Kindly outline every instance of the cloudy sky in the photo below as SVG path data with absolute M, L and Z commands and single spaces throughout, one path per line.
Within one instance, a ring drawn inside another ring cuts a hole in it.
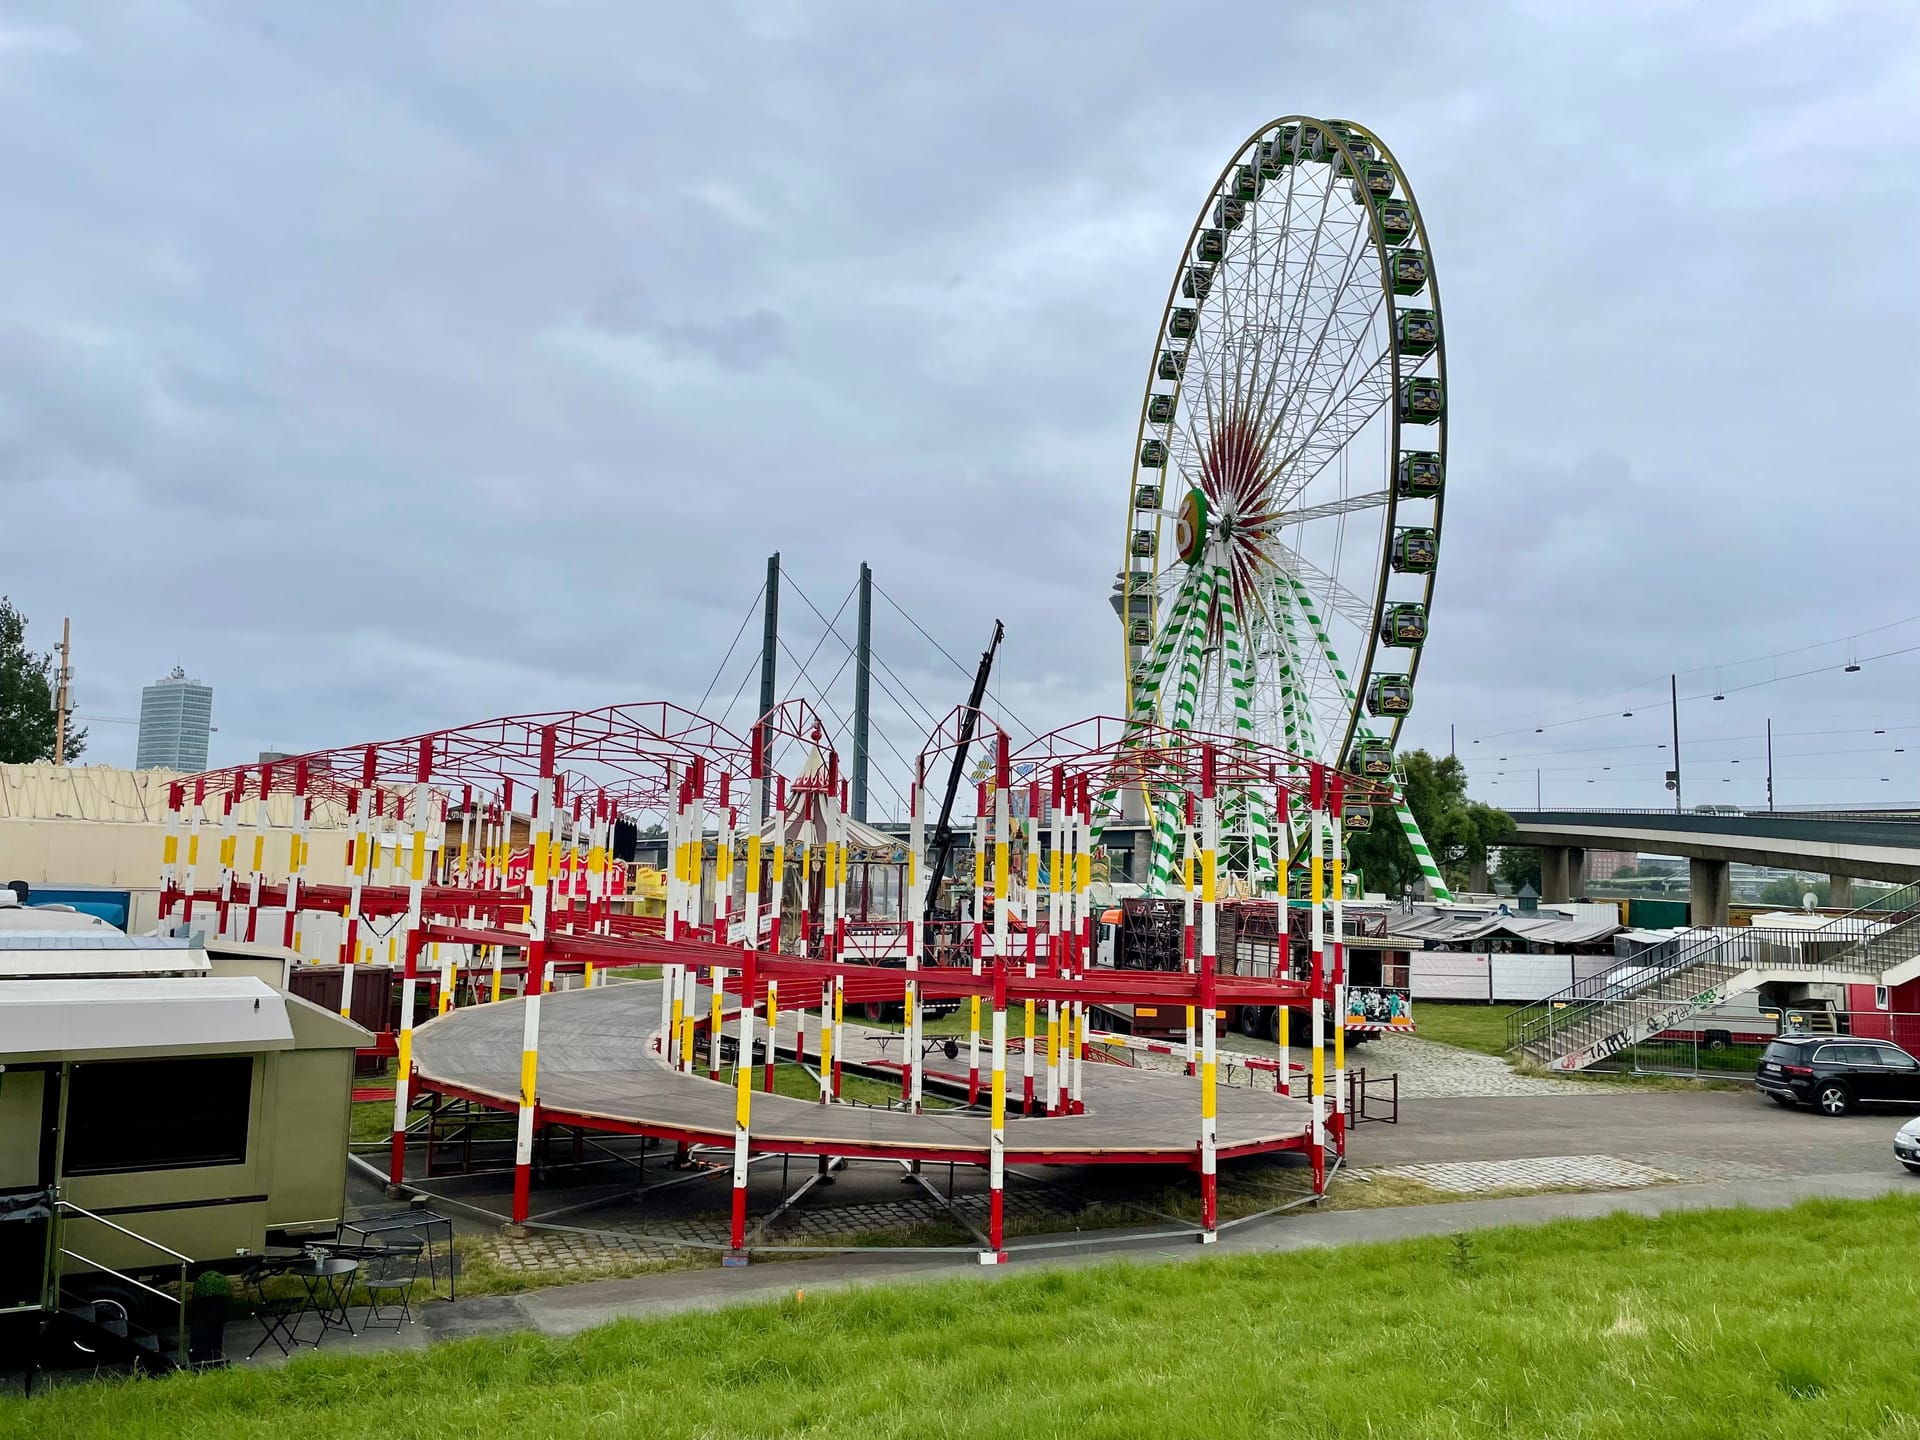
M 7 3 L 0 7 L 0 580 L 46 646 L 73 616 L 82 715 L 133 716 L 140 686 L 178 663 L 216 687 L 215 761 L 383 737 L 505 712 L 662 696 L 721 710 L 751 669 L 752 634 L 721 664 L 776 548 L 803 593 L 831 615 L 866 558 L 884 589 L 969 669 L 996 615 L 1008 623 L 999 703 L 1034 727 L 1118 707 L 1118 648 L 1106 595 L 1118 560 L 1139 385 L 1187 226 L 1219 167 L 1257 124 L 1282 113 L 1354 116 L 1388 139 L 1419 192 L 1447 305 L 1452 435 L 1445 550 L 1411 741 L 1458 746 L 1491 799 L 1580 803 L 1658 804 L 1667 672 L 1681 669 L 1689 801 L 1760 801 L 1762 722 L 1773 717 L 1782 802 L 1920 797 L 1916 700 L 1920 652 L 1838 666 L 1920 644 L 1913 495 L 1920 214 L 1920 7 L 1833 4 L 950 4 Z M 882 602 L 876 641 L 901 686 L 941 713 L 964 695 L 965 677 Z M 132 727 L 96 721 L 89 759 L 130 762 Z M 823 628 L 790 590 L 787 639 L 805 660 Z M 881 695 L 881 730 L 910 755 L 923 729 Z M 830 679 L 846 652 L 826 639 L 811 678 Z

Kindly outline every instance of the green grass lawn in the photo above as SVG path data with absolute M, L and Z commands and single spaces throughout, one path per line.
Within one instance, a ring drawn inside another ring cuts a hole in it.
M 1417 1036 L 1428 1040 L 1493 1055 L 1505 1054 L 1507 1017 L 1524 1006 L 1491 1003 L 1419 1001 L 1412 1012 Z
M 1920 1197 L 1815 1203 L 1780 1213 L 1725 1211 L 1571 1222 L 1318 1252 L 1030 1273 L 1002 1281 L 881 1287 L 609 1326 L 566 1340 L 486 1338 L 379 1356 L 303 1355 L 281 1370 L 234 1370 L 161 1381 L 65 1385 L 29 1400 L 0 1399 L 0 1436 L 130 1440 L 267 1437 L 650 1436 L 1014 1437 L 1267 1436 L 1415 1437 L 1520 1436 L 1686 1440 L 1920 1435 L 1914 1400 L 1920 1367 Z

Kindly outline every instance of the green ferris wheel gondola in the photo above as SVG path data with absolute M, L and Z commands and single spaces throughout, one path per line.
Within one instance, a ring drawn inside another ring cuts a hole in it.
M 1113 602 L 1124 623 L 1128 720 L 1272 746 L 1293 757 L 1271 787 L 1252 785 L 1221 796 L 1226 870 L 1257 891 L 1282 883 L 1306 832 L 1297 813 L 1275 812 L 1274 795 L 1305 795 L 1305 766 L 1371 757 L 1374 781 L 1390 781 L 1394 743 L 1418 673 L 1438 557 L 1446 441 L 1444 336 L 1431 242 L 1405 171 L 1381 138 L 1353 121 L 1292 115 L 1260 127 L 1221 168 L 1182 247 L 1150 360 L 1129 494 L 1128 547 Z M 1153 839 L 1144 883 L 1163 886 L 1175 871 L 1179 799 L 1144 792 L 1103 796 L 1102 813 L 1116 823 L 1145 824 Z M 1413 822 L 1398 794 L 1386 804 L 1406 828 Z M 1133 548 L 1150 526 L 1152 554 Z M 1162 505 L 1138 503 L 1152 484 Z M 1445 882 L 1422 862 L 1437 895 Z

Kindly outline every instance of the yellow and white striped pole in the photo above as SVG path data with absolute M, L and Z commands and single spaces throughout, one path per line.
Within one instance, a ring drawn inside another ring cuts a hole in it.
M 1063 964 L 1063 920 L 1069 861 L 1065 822 L 1066 810 L 1063 767 L 1056 766 L 1051 777 L 1050 792 L 1048 887 L 1048 963 L 1053 973 L 1058 974 Z M 1059 1071 L 1059 1005 L 1056 998 L 1048 998 L 1046 1011 L 1047 1045 L 1044 1094 L 1041 1107 L 1044 1114 L 1058 1113 L 1060 1100 Z

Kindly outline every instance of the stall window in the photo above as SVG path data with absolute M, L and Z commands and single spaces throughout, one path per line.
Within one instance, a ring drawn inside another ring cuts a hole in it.
M 1883 1011 L 1888 1009 L 1890 1003 L 1889 988 L 1885 986 L 1876 986 L 1874 996 L 1876 1008 Z
M 76 1064 L 72 1069 L 67 1105 L 64 1168 L 69 1176 L 239 1164 L 245 1162 L 252 1094 L 252 1057 L 221 1056 Z

